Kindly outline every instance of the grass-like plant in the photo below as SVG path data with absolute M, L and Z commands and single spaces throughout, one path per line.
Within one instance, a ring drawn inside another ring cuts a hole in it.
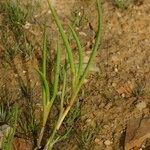
M 5 11 L 7 14 L 6 22 L 9 26 L 9 27 L 12 31 L 13 32 L 16 39 L 19 40 L 23 33 L 22 26 L 23 25 L 25 24 L 27 16 L 27 15 L 28 14 L 23 11 L 22 10 L 19 5 L 19 1 L 17 0 L 15 3 L 11 1 L 6 1 Z
M 4 47 L 5 51 L 1 52 L 3 53 L 2 57 L 4 61 L 3 63 L 11 63 L 18 54 L 27 59 L 30 59 L 32 55 L 34 50 L 33 46 L 31 42 L 27 36 L 26 32 L 25 27 L 28 21 L 29 16 L 33 14 L 26 8 L 21 7 L 20 1 L 18 0 L 12 1 L 14 0 L 6 0 L 6 2 L 0 2 L 0 9 L 2 16 L 2 24 L 0 24 L 0 30 L 3 38 L 1 40 L 2 47 Z
M 124 9 L 128 8 L 129 4 L 133 1 L 131 0 L 114 0 L 114 4 L 118 7 L 122 9 Z
M 4 137 L 2 137 L 2 141 L 0 142 L 2 142 L 1 147 L 2 150 L 8 150 L 12 149 L 13 145 L 13 143 L 12 145 L 14 134 L 15 136 L 16 129 L 19 113 L 19 107 L 16 105 L 12 107 L 14 108 L 8 109 L 4 108 L 4 106 L 5 105 L 1 104 L 0 109 L 0 122 L 2 123 L 6 123 L 3 125 L 7 127 L 6 128 L 4 131 L 1 132 L 5 132 L 3 134 Z
M 46 31 L 44 35 L 43 46 L 43 52 L 42 57 L 43 61 L 42 66 L 42 70 L 37 70 L 38 73 L 42 82 L 42 109 L 43 107 L 42 115 L 42 119 L 41 130 L 39 134 L 39 138 L 37 144 L 37 149 L 40 149 L 45 127 L 48 117 L 53 105 L 57 95 L 59 87 L 59 83 L 61 68 L 61 55 L 62 51 L 61 46 L 61 40 L 62 40 L 66 50 L 66 57 L 67 67 L 64 67 L 63 72 L 63 77 L 64 77 L 62 85 L 60 100 L 60 110 L 59 115 L 53 129 L 52 128 L 50 136 L 47 141 L 44 149 L 47 150 L 51 150 L 54 144 L 59 141 L 61 137 L 56 136 L 57 132 L 60 128 L 64 120 L 73 106 L 77 99 L 78 92 L 79 92 L 83 83 L 89 72 L 89 70 L 93 62 L 96 55 L 97 50 L 98 50 L 102 35 L 102 10 L 100 4 L 101 3 L 97 0 L 98 18 L 98 29 L 96 37 L 95 44 L 93 45 L 92 52 L 90 56 L 89 60 L 85 68 L 83 68 L 83 48 L 81 44 L 80 40 L 76 32 L 73 27 L 69 26 L 70 30 L 75 41 L 78 49 L 79 59 L 79 64 L 77 68 L 76 69 L 75 64 L 73 56 L 73 51 L 70 43 L 63 27 L 55 10 L 52 6 L 49 0 L 46 1 L 48 1 L 49 9 L 50 9 L 55 22 L 59 31 L 61 38 L 62 39 L 57 41 L 56 63 L 55 61 L 53 84 L 52 82 L 52 87 L 49 87 L 49 85 L 47 79 L 46 71 L 47 65 L 47 60 Z M 67 80 L 68 66 L 70 71 L 71 75 L 71 89 L 69 94 L 70 96 L 67 105 L 66 104 L 64 108 L 65 100 L 66 90 L 68 82 Z

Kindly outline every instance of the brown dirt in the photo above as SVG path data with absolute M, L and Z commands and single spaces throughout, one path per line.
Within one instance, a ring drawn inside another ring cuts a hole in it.
M 126 10 L 122 10 L 115 7 L 108 1 L 103 2 L 103 39 L 101 48 L 96 60 L 97 65 L 100 69 L 100 73 L 90 76 L 88 82 L 85 86 L 84 92 L 84 97 L 82 101 L 81 114 L 81 122 L 80 126 L 76 129 L 78 134 L 81 134 L 84 129 L 89 127 L 95 129 L 95 134 L 93 140 L 89 145 L 87 149 L 102 150 L 119 150 L 123 149 L 123 144 L 122 139 L 124 135 L 127 123 L 130 119 L 137 118 L 140 116 L 149 116 L 149 92 L 150 82 L 149 78 L 150 74 L 149 62 L 150 58 L 150 44 L 149 46 L 150 40 L 150 11 L 149 13 L 150 2 L 147 0 L 143 0 L 141 4 L 134 2 L 136 3 L 132 5 Z M 91 6 L 95 5 L 91 2 L 88 2 L 88 4 L 80 4 L 80 8 L 85 7 L 85 11 L 89 21 L 88 22 L 92 25 L 95 30 L 96 26 L 96 10 Z M 141 111 L 137 109 L 136 104 L 142 101 L 145 102 L 147 106 Z M 143 93 L 136 96 L 135 97 L 134 92 L 140 89 L 143 88 Z M 71 148 L 64 146 L 64 149 L 68 148 L 68 149 L 83 149 L 85 148 L 80 148 L 74 144 Z M 111 142 L 110 146 L 105 146 L 105 141 L 109 140 Z
M 102 43 L 95 61 L 95 63 L 98 67 L 100 71 L 92 74 L 88 79 L 87 83 L 84 85 L 83 94 L 79 96 L 81 103 L 81 117 L 75 124 L 74 131 L 69 139 L 61 143 L 57 144 L 55 149 L 74 150 L 90 149 L 97 150 L 123 150 L 126 126 L 129 120 L 140 117 L 149 116 L 150 114 L 149 110 L 150 106 L 149 100 L 150 98 L 150 66 L 149 68 L 150 60 L 150 0 L 136 1 L 130 5 L 128 9 L 124 10 L 118 8 L 112 4 L 110 0 L 102 1 L 103 15 L 103 38 Z M 76 9 L 82 15 L 84 9 L 84 17 L 77 28 L 85 45 L 86 51 L 88 54 L 90 51 L 90 47 L 92 43 L 97 25 L 97 13 L 95 7 L 95 2 L 89 0 L 85 1 L 81 0 L 63 0 L 60 2 L 55 1 L 54 6 L 55 6 L 61 18 L 65 21 L 73 16 Z M 37 12 L 36 16 L 39 24 L 44 20 L 41 16 L 49 17 L 47 6 L 43 2 L 43 11 Z M 1 84 L 9 75 L 10 83 L 14 88 L 13 73 L 4 76 L 5 69 L 3 68 L 0 74 Z M 39 36 L 41 36 L 40 28 L 38 28 L 36 24 L 31 24 L 35 34 L 32 38 L 38 38 L 34 40 L 39 41 Z M 89 142 L 84 143 L 82 137 L 86 138 L 85 133 L 88 129 L 93 131 Z M 142 101 L 147 105 L 143 109 L 139 110 L 137 106 Z M 54 26 L 50 24 L 52 32 L 49 38 L 52 40 L 55 34 Z M 30 77 L 37 83 L 37 78 L 31 70 L 33 67 L 28 67 L 32 73 Z M 33 61 L 37 67 L 37 60 L 32 60 L 27 63 L 27 67 L 33 65 Z M 86 36 L 82 34 L 86 32 Z M 17 63 L 19 68 L 21 65 Z M 33 43 L 36 45 L 38 42 Z

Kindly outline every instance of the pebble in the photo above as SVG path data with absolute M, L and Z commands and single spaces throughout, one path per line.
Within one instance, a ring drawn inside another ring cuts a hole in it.
M 116 72 L 118 72 L 118 69 L 116 68 L 113 70 Z
M 3 133 L 4 136 L 8 136 L 9 134 L 12 130 L 12 129 L 9 125 L 3 124 L 5 125 L 0 126 L 0 132 L 2 133 L 1 136 Z
M 96 138 L 94 141 L 97 143 L 101 142 L 100 141 L 100 139 Z
M 109 146 L 113 143 L 109 140 L 105 140 L 107 141 L 104 141 L 104 144 L 107 146 Z
M 31 26 L 32 25 L 28 22 L 26 22 L 26 24 L 24 26 L 25 29 L 29 29 Z
M 2 146 L 3 138 L 7 136 L 8 136 L 12 129 L 9 125 L 3 124 L 5 125 L 0 126 L 0 149 Z
M 115 87 L 118 85 L 116 83 L 112 83 L 112 86 Z
M 86 33 L 81 31 L 80 33 L 79 31 L 79 35 L 83 36 L 87 36 L 87 34 Z
M 15 78 L 19 77 L 18 76 L 18 74 L 14 74 Z
M 117 15 L 120 19 L 122 17 L 121 13 L 117 12 Z
M 87 119 L 86 122 L 88 123 L 92 122 L 92 119 Z
M 26 74 L 26 72 L 27 71 L 23 70 L 23 74 Z
M 99 139 L 97 138 L 94 140 L 96 144 L 102 146 L 103 144 L 103 142 Z
M 138 103 L 136 106 L 137 109 L 141 111 L 145 108 L 147 107 L 145 106 L 147 106 L 145 102 L 141 101 L 143 102 Z
M 120 95 L 122 96 L 120 97 L 125 98 L 126 95 L 124 93 Z

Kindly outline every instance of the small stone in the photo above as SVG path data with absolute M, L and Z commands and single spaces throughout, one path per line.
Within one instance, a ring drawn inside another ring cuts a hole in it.
M 93 141 L 95 141 L 97 143 L 101 140 L 97 138 Z
M 112 83 L 112 86 L 115 87 L 118 85 L 116 83 Z
M 125 98 L 125 94 L 124 93 L 120 95 L 122 96 L 120 97 Z
M 117 15 L 120 19 L 122 17 L 121 13 L 117 12 Z
M 109 140 L 105 140 L 107 141 L 104 141 L 104 144 L 107 146 L 109 146 L 113 143 Z
M 113 70 L 116 72 L 118 72 L 118 69 L 116 68 Z
M 86 122 L 89 123 L 93 120 L 91 119 L 87 119 Z
M 125 144 L 125 150 L 129 150 L 135 148 L 135 147 L 139 149 L 138 150 L 143 147 L 143 143 L 149 139 L 150 139 L 150 127 L 149 129 L 150 122 L 150 118 L 148 117 L 144 118 L 139 118 L 129 121 L 129 124 L 128 122 L 126 131 Z M 145 147 L 147 147 L 146 145 Z
M 145 108 L 147 107 L 145 106 L 147 106 L 145 102 L 141 101 L 143 102 L 138 103 L 136 106 L 137 109 L 141 111 Z
M 79 12 L 78 15 L 81 16 L 81 12 Z
M 14 74 L 15 78 L 19 77 L 18 76 L 18 74 Z
M 32 25 L 28 22 L 26 22 L 26 24 L 24 26 L 25 29 L 29 29 L 31 26 Z
M 0 126 L 0 130 L 2 133 L 2 134 L 6 136 L 11 132 L 12 128 L 8 125 L 4 124 L 5 125 Z
M 6 137 L 11 133 L 12 129 L 9 125 L 3 124 L 5 125 L 0 126 L 0 149 L 2 146 L 3 138 Z
M 23 70 L 23 74 L 26 74 L 26 72 L 27 71 Z
M 79 32 L 79 35 L 83 36 L 87 36 L 88 35 L 84 32 Z

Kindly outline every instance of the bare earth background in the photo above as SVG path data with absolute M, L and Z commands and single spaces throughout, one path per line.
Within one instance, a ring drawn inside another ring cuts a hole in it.
M 126 128 L 129 121 L 141 117 L 149 117 L 150 113 L 150 35 L 150 0 L 136 0 L 131 4 L 128 9 L 122 10 L 113 5 L 110 0 L 102 0 L 103 16 L 103 39 L 92 70 L 96 70 L 88 79 L 86 84 L 83 86 L 83 90 L 79 96 L 79 100 L 81 104 L 81 115 L 74 125 L 74 129 L 69 139 L 58 144 L 57 143 L 55 149 L 62 150 L 80 150 L 84 149 L 93 150 L 123 150 Z M 77 16 L 80 21 L 77 21 L 76 27 L 83 43 L 85 46 L 85 54 L 87 59 L 95 34 L 97 27 L 97 12 L 95 6 L 95 1 L 89 0 L 63 0 L 59 1 L 54 1 L 54 5 L 64 25 L 65 26 Z M 50 27 L 49 32 L 49 39 L 54 41 L 57 37 L 56 34 L 55 25 L 52 25 L 48 9 L 46 2 L 42 1 L 41 2 L 40 6 L 34 13 L 35 22 L 29 20 L 29 27 L 27 27 L 26 31 L 33 44 L 37 46 L 37 52 L 39 49 L 39 42 L 42 36 L 40 26 L 45 20 Z M 31 59 L 24 64 L 24 62 L 20 63 L 19 57 L 15 59 L 14 63 L 22 76 L 23 80 L 27 80 L 23 75 L 27 73 L 22 71 L 27 69 L 30 73 L 29 77 L 31 80 L 31 86 L 35 86 L 35 95 L 33 95 L 36 104 L 38 104 L 36 97 L 40 96 L 38 79 L 33 68 L 38 66 L 38 57 L 35 58 Z M 10 91 L 17 91 L 17 87 L 18 81 L 14 80 L 17 78 L 17 72 L 14 72 L 11 67 L 6 71 L 4 67 L 0 63 L 0 83 L 2 84 L 9 81 L 9 87 Z M 0 52 L 3 48 L 0 44 Z M 53 49 L 54 45 L 52 43 L 51 48 Z

